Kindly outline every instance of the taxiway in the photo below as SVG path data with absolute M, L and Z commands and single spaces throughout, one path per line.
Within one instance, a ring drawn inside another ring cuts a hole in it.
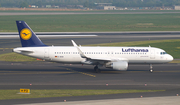
M 163 92 L 143 93 L 117 94 L 113 95 L 84 96 L 82 98 L 81 96 L 75 97 L 48 98 L 28 99 L 8 100 L 0 101 L 3 105 L 10 104 L 17 104 L 49 102 L 62 102 L 64 98 L 69 101 L 95 100 L 104 99 L 109 99 L 132 98 L 136 98 L 142 96 L 146 97 L 174 96 L 180 93 L 180 85 L 179 81 L 180 77 L 180 64 L 162 64 L 153 66 L 154 72 L 152 73 L 148 72 L 149 66 L 147 65 L 130 65 L 127 71 L 123 72 L 119 71 L 113 71 L 110 69 L 102 69 L 102 73 L 97 73 L 93 70 L 93 66 L 85 65 L 87 66 L 77 65 L 68 65 L 56 63 L 42 62 L 27 62 L 21 63 L 15 62 L 17 63 L 9 62 L 0 62 L 0 89 L 17 89 L 21 88 L 38 89 L 128 89 L 163 90 L 167 90 Z
M 180 93 L 180 68 L 180 64 L 167 64 L 153 65 L 154 73 L 149 73 L 149 65 L 130 65 L 127 71 L 123 72 L 119 71 L 113 71 L 110 69 L 102 69 L 102 73 L 97 73 L 93 70 L 93 66 L 85 65 L 74 65 L 43 62 L 0 62 L 0 89 L 17 89 L 21 88 L 40 89 L 155 89 L 166 90 L 165 92 L 145 93 L 120 94 L 112 95 L 85 96 L 71 97 L 63 97 L 30 99 L 6 100 L 0 101 L 0 104 L 6 105 L 15 104 L 20 104 L 48 102 L 61 102 L 65 99 L 69 101 L 94 100 L 129 98 L 136 98 L 142 95 L 145 97 L 173 96 Z M 152 34 L 130 33 L 110 33 L 92 33 L 98 36 L 88 37 L 79 37 L 45 38 L 41 38 L 43 42 L 48 45 L 72 46 L 71 40 L 73 39 L 78 44 L 85 45 L 89 44 L 110 43 L 116 42 L 139 41 L 153 40 L 174 39 L 179 39 L 180 35 L 178 32 L 173 34 L 169 33 L 163 34 L 156 33 Z M 19 39 L 0 39 L 0 54 L 5 53 L 11 52 L 12 48 L 16 47 L 21 46 Z

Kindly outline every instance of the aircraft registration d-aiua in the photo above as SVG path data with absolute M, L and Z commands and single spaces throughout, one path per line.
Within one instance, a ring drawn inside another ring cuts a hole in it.
M 96 72 L 100 72 L 100 71 L 99 67 L 103 67 L 110 68 L 117 70 L 124 71 L 128 69 L 128 64 L 149 64 L 150 66 L 150 72 L 153 72 L 152 68 L 152 64 L 168 63 L 169 62 L 173 60 L 173 57 L 169 54 L 168 54 L 163 50 L 159 48 L 151 47 L 99 47 L 89 47 L 77 46 L 77 44 L 72 40 L 71 39 L 73 46 L 48 46 L 43 43 L 36 35 L 33 31 L 27 24 L 26 22 L 22 21 L 16 21 L 17 27 L 19 32 L 19 36 L 21 41 L 22 47 L 14 48 L 13 51 L 20 54 L 45 60 L 46 61 L 62 63 L 76 64 L 80 64 L 95 65 L 94 69 Z

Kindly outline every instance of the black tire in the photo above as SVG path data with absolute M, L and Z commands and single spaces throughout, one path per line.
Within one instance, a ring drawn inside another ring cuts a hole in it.
M 97 68 L 95 71 L 97 72 L 95 73 L 100 73 L 101 71 L 101 70 Z
M 98 69 L 97 65 L 96 67 L 95 65 L 94 69 L 96 72 L 96 69 Z

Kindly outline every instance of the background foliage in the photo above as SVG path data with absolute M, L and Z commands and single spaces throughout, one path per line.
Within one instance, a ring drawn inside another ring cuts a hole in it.
M 163 6 L 161 5 L 167 6 L 180 5 L 180 0 L 0 0 L 0 5 L 3 7 L 28 7 L 28 5 L 37 5 L 38 7 L 42 7 L 44 5 L 58 5 L 64 7 L 68 5 L 84 5 L 84 7 L 94 8 L 97 6 L 93 3 L 112 3 L 113 6 L 122 7 L 152 7 Z

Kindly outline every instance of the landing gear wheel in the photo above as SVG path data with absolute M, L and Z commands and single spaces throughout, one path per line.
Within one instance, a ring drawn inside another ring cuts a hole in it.
M 96 69 L 98 69 L 97 65 L 96 67 L 95 65 L 94 69 L 96 72 Z
M 95 66 L 94 69 L 96 72 L 96 73 L 100 73 L 102 71 L 97 67 L 99 66 Z
M 149 70 L 152 74 L 153 70 L 152 68 L 153 68 L 151 63 L 150 65 L 150 70 Z
M 150 72 L 152 73 L 153 71 L 151 68 Z
M 101 71 L 98 67 L 96 70 L 96 73 L 100 73 Z

